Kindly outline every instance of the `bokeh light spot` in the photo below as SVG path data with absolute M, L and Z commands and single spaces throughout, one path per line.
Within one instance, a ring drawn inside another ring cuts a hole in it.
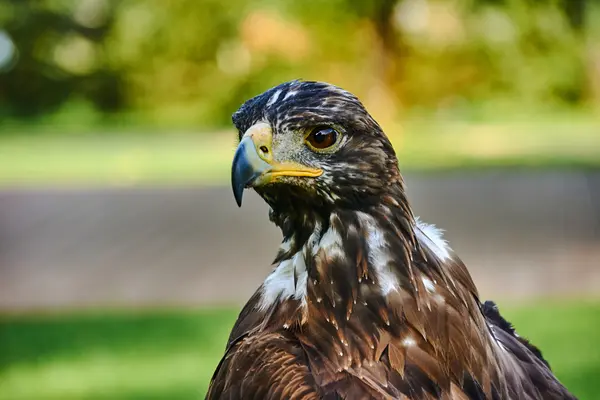
M 11 38 L 6 31 L 0 30 L 0 72 L 6 71 L 12 68 L 14 66 L 17 56 L 16 58 L 17 53 L 16 48 Z

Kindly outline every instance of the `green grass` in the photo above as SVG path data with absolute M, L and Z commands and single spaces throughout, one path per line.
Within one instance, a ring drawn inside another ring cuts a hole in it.
M 235 133 L 231 131 L 208 133 L 167 133 L 153 132 L 117 133 L 113 130 L 103 134 L 75 134 L 72 126 L 67 133 L 55 132 L 56 127 L 48 127 L 52 132 L 45 134 L 40 126 L 35 126 L 30 133 L 26 128 L 4 129 L 0 134 L 0 186 L 36 187 L 41 185 L 78 186 L 158 184 L 218 184 L 227 182 L 235 144 Z M 556 117 L 547 116 L 540 120 L 522 120 L 517 118 L 505 120 L 466 121 L 449 119 L 413 118 L 401 125 L 384 126 L 397 151 L 402 170 L 430 170 L 497 167 L 535 168 L 539 167 L 600 168 L 600 120 L 589 116 L 568 115 Z
M 179 183 L 194 182 L 209 183 L 225 181 L 229 175 L 229 164 L 235 148 L 235 136 L 230 132 L 207 135 L 177 134 L 104 134 L 68 135 L 16 136 L 0 137 L 0 186 L 78 185 L 125 185 L 143 183 Z
M 138 314 L 121 312 L 34 316 L 0 316 L 0 399 L 4 400 L 147 399 L 187 399 L 202 398 L 214 369 L 222 354 L 227 336 L 237 314 L 236 308 L 192 311 L 161 311 Z M 502 311 L 516 326 L 521 334 L 529 338 L 542 349 L 559 378 L 581 399 L 593 399 L 600 390 L 600 350 L 597 345 L 597 333 L 600 328 L 600 303 L 561 303 L 554 301 L 517 307 L 501 306 Z

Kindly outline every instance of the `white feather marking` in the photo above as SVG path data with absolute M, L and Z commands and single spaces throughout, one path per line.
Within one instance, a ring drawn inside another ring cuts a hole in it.
M 501 342 L 496 333 L 496 329 L 498 329 L 496 326 L 490 323 L 487 323 L 490 332 L 492 337 L 494 340 L 494 342 L 498 348 L 504 352 L 508 352 L 508 350 L 505 345 Z
M 317 253 L 319 246 L 319 238 L 321 230 L 321 223 L 316 223 L 314 231 L 309 238 L 303 249 L 297 252 L 289 259 L 283 260 L 279 264 L 264 281 L 262 287 L 262 295 L 259 304 L 259 309 L 266 310 L 278 301 L 283 301 L 293 297 L 295 299 L 301 301 L 303 307 L 307 305 L 307 289 L 308 273 L 304 256 L 306 248 L 313 257 Z M 280 249 L 286 252 L 290 250 L 294 242 L 294 237 L 285 241 L 280 245 Z M 294 287 L 294 272 L 297 278 L 296 284 Z
M 293 90 L 286 93 L 286 94 L 283 99 L 283 100 L 287 100 L 287 99 L 296 95 L 297 93 L 297 91 Z
M 306 305 L 308 273 L 305 262 L 304 256 L 302 252 L 298 252 L 292 257 L 292 262 L 296 271 L 298 274 L 295 291 L 293 297 L 297 300 L 301 300 L 303 305 Z
M 274 93 L 268 101 L 266 105 L 266 106 L 270 106 L 276 102 L 279 98 L 280 95 L 282 91 L 281 88 Z
M 331 258 L 341 258 L 346 257 L 342 248 L 342 239 L 339 233 L 331 225 L 328 230 L 323 234 L 319 243 L 319 249 L 324 251 L 327 256 Z
M 422 281 L 426 290 L 431 293 L 435 293 L 435 286 L 433 282 L 433 281 L 426 277 L 422 277 Z
M 278 301 L 286 300 L 292 298 L 302 301 L 302 306 L 306 305 L 306 301 L 307 283 L 308 275 L 303 254 L 300 250 L 290 259 L 283 260 L 269 275 L 265 280 L 262 286 L 262 295 L 259 304 L 259 310 L 266 310 Z M 294 272 L 297 276 L 296 286 L 294 285 Z
M 321 223 L 317 221 L 313 232 L 310 236 L 305 246 L 307 246 L 313 256 L 317 254 L 319 246 L 318 247 L 319 241 L 319 236 L 321 233 Z
M 408 347 L 416 345 L 416 341 L 411 336 L 407 336 L 407 337 L 403 339 L 402 344 L 406 347 Z
M 288 259 L 281 262 L 265 280 L 262 287 L 262 295 L 259 307 L 262 310 L 266 310 L 279 299 L 288 298 L 294 294 L 294 287 L 293 275 L 294 273 L 292 259 Z
M 381 230 L 375 219 L 369 215 L 358 211 L 357 216 L 361 221 L 363 226 L 367 228 L 368 235 L 367 239 L 368 249 L 368 256 L 369 262 L 373 267 L 378 276 L 378 280 L 383 295 L 387 295 L 391 292 L 398 289 L 400 285 L 397 277 L 390 268 L 390 263 L 392 259 L 389 253 L 389 249 L 385 241 Z
M 416 227 L 415 231 L 419 242 L 428 248 L 441 260 L 445 260 L 450 258 L 450 252 L 451 250 L 447 242 L 442 235 L 442 230 L 437 228 L 435 225 L 427 224 L 423 222 L 418 218 L 416 218 Z

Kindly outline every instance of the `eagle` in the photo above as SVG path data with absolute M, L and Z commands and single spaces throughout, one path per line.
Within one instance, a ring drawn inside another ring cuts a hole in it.
M 235 200 L 240 207 L 245 188 L 252 188 L 268 203 L 270 220 L 280 228 L 283 238 L 273 263 L 273 269 L 241 311 L 228 340 L 224 354 L 210 382 L 206 399 L 525 399 L 576 399 L 556 378 L 538 348 L 519 335 L 491 301 L 481 302 L 476 286 L 462 261 L 456 256 L 435 226 L 422 223 L 410 207 L 394 149 L 383 131 L 356 96 L 336 86 L 322 82 L 296 80 L 279 85 L 245 102 L 232 116 L 240 140 L 233 159 L 231 180 Z

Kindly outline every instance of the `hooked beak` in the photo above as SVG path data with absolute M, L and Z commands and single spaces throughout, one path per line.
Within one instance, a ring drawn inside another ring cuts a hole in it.
M 297 163 L 289 162 L 281 163 L 274 161 L 272 147 L 272 131 L 269 125 L 261 122 L 254 125 L 247 130 L 237 148 L 233 159 L 231 181 L 234 195 L 237 205 L 241 206 L 244 189 L 247 187 L 256 187 L 276 181 L 278 177 L 283 176 L 306 177 L 318 177 L 324 172 L 320 169 L 308 167 Z

